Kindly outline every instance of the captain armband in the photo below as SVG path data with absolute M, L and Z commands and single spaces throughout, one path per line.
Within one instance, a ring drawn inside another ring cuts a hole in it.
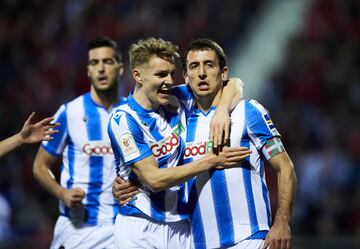
M 263 147 L 262 150 L 262 152 L 266 159 L 269 160 L 273 157 L 280 153 L 285 151 L 285 149 L 279 137 L 276 137 L 269 139 Z

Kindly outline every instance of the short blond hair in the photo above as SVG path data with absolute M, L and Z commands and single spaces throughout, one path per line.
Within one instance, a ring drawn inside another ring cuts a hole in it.
M 179 59 L 178 46 L 174 45 L 172 42 L 163 40 L 164 39 L 152 37 L 144 40 L 140 40 L 136 43 L 132 44 L 129 50 L 129 58 L 130 66 L 131 70 L 132 70 L 140 65 L 144 64 L 149 62 L 152 56 L 156 56 L 175 64 L 178 59 Z

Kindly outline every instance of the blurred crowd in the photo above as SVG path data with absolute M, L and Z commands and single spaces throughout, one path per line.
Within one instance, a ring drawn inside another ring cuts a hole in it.
M 59 105 L 90 89 L 86 71 L 87 42 L 96 35 L 107 35 L 116 40 L 122 49 L 124 60 L 127 65 L 127 47 L 138 39 L 154 36 L 174 41 L 182 50 L 192 38 L 208 37 L 218 41 L 229 56 L 234 47 L 239 45 L 251 26 L 270 0 L 191 0 L 118 1 L 82 0 L 50 1 L 40 0 L 3 0 L 0 6 L 0 140 L 17 132 L 31 111 L 36 111 L 39 118 L 53 114 Z M 295 163 L 299 183 L 292 224 L 294 234 L 341 234 L 360 235 L 360 180 L 360 114 L 360 40 L 359 21 L 360 1 L 315 0 L 303 30 L 289 42 L 284 63 L 269 79 L 261 101 L 271 112 L 272 118 L 283 136 L 283 141 Z M 47 248 L 51 239 L 53 226 L 58 213 L 57 200 L 48 194 L 33 178 L 32 165 L 38 146 L 28 145 L 0 159 L 0 248 Z M 121 81 L 121 94 L 126 96 L 133 85 L 128 71 Z
M 282 67 L 274 72 L 271 77 L 264 93 L 262 102 L 269 107 L 274 121 L 283 136 L 283 142 L 294 160 L 298 177 L 298 188 L 293 218 L 293 224 L 294 232 L 298 234 L 327 235 L 350 235 L 360 237 L 360 78 L 360 1 L 352 0 L 341 1 L 333 0 L 316 0 L 312 6 L 305 21 L 303 30 L 289 41 Z

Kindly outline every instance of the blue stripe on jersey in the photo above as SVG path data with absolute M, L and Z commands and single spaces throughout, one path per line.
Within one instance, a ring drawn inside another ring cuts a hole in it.
M 210 170 L 210 176 L 212 195 L 214 201 L 214 205 L 216 216 L 217 225 L 219 233 L 220 245 L 223 246 L 235 243 L 234 242 L 234 228 L 233 223 L 230 203 L 225 174 L 224 170 Z
M 75 147 L 73 142 L 70 136 L 69 135 L 67 139 L 68 149 L 67 154 L 68 160 L 68 164 L 69 178 L 66 183 L 67 189 L 71 189 L 73 185 L 74 181 L 74 171 L 75 153 Z M 70 217 L 70 210 L 65 204 L 65 215 L 68 217 Z
M 264 173 L 264 162 L 265 161 L 261 160 L 260 171 L 261 180 L 262 188 L 262 194 L 266 208 L 268 224 L 270 228 L 271 225 L 271 210 L 268 195 L 268 190 L 265 181 L 266 181 Z
M 133 97 L 132 95 L 129 95 L 128 100 L 128 104 L 131 109 L 135 110 L 136 113 L 140 120 L 141 118 L 142 122 L 142 123 L 149 127 L 149 131 L 150 130 L 153 137 L 158 141 L 164 138 L 163 137 L 158 131 L 158 129 L 156 126 L 156 119 L 150 116 L 150 112 L 151 114 L 152 110 L 147 110 L 140 106 Z
M 196 188 L 196 184 L 194 183 L 194 179 L 192 179 L 188 181 L 191 189 L 189 194 L 190 198 L 188 204 L 190 208 L 190 213 L 192 210 L 193 214 L 190 214 L 190 217 L 197 217 L 191 220 L 192 233 L 194 238 L 194 240 L 198 243 L 194 243 L 196 249 L 200 249 L 205 248 L 206 242 L 206 240 L 204 228 L 202 221 L 202 217 L 200 209 L 200 207 L 197 203 L 198 197 L 198 193 Z
M 119 164 L 120 166 L 120 161 L 122 157 L 120 157 L 120 152 L 121 150 L 118 144 L 113 141 L 116 141 L 115 136 L 111 127 L 110 123 L 109 123 L 107 131 L 111 142 L 111 146 L 112 146 L 115 159 L 115 161 L 116 173 L 119 174 L 120 169 Z
M 89 161 L 89 183 L 88 190 L 86 198 L 86 203 L 89 207 L 88 212 L 88 218 L 92 219 L 96 219 L 95 223 L 97 223 L 97 217 L 99 210 L 100 195 L 102 191 L 101 186 L 102 186 L 103 170 L 103 157 L 95 156 L 90 156 Z M 83 99 L 84 103 L 85 116 L 87 116 L 87 120 L 86 124 L 88 137 L 90 141 L 97 140 L 102 140 L 100 115 L 92 102 L 90 94 L 86 94 Z
M 156 124 L 156 119 L 152 117 L 149 115 L 138 115 L 138 116 L 146 125 L 146 126 L 150 127 L 150 130 L 153 137 L 157 140 L 160 140 L 164 137 L 159 133 L 158 128 Z
M 74 171 L 75 153 L 75 146 L 71 138 L 72 137 L 68 137 L 67 139 L 68 149 L 67 154 L 68 160 L 69 174 L 69 178 L 67 182 L 67 189 L 71 189 L 74 182 L 73 175 L 74 177 Z
M 199 116 L 195 114 L 192 114 L 188 117 L 187 122 L 187 131 L 186 142 L 193 142 L 195 138 L 197 123 L 198 125 L 198 120 Z
M 174 117 L 176 113 L 172 113 L 163 109 L 164 116 L 168 124 L 172 127 L 173 127 L 178 123 L 178 119 L 172 118 Z
M 180 101 L 184 101 L 192 99 L 194 99 L 193 93 L 190 87 L 186 84 L 187 85 L 183 84 L 176 86 L 171 88 L 171 94 L 178 98 Z
M 254 197 L 252 189 L 251 176 L 251 167 L 250 163 L 249 158 L 246 158 L 243 163 L 244 168 L 243 169 L 243 179 L 244 183 L 245 191 L 248 207 L 249 219 L 251 227 L 251 232 L 254 233 L 258 231 L 259 229 L 256 212 L 255 206 Z M 250 148 L 250 139 L 245 129 L 240 144 L 240 146 Z M 246 116 L 245 121 L 247 123 L 249 112 L 244 115 Z M 247 127 L 247 125 L 245 122 L 245 127 Z
M 259 231 L 245 239 L 248 240 L 254 240 L 265 239 L 268 233 L 268 231 L 266 230 L 263 230 Z
M 180 216 L 182 220 L 188 219 L 189 215 L 189 209 L 187 201 L 187 190 L 185 187 L 185 183 L 181 183 L 183 184 L 178 184 L 180 185 L 180 189 L 178 191 L 178 204 L 177 211 Z
M 119 205 L 116 203 L 115 203 L 111 206 L 113 206 L 113 224 L 115 224 L 116 216 L 118 213 L 118 212 L 120 205 Z
M 151 155 L 152 155 L 151 151 L 148 145 L 146 144 L 143 131 L 140 127 L 136 120 L 130 115 L 129 114 L 125 114 L 126 121 L 129 129 L 130 133 L 135 135 L 133 137 L 138 148 L 140 152 L 141 156 L 136 158 L 136 159 L 126 162 L 126 165 L 130 165 L 134 163 L 134 160 L 139 161 Z M 122 150 L 117 146 L 119 153 L 123 154 L 122 153 Z M 121 158 L 125 158 L 124 154 Z M 116 141 L 116 140 L 117 139 L 113 140 Z
M 161 212 L 161 210 L 165 210 L 165 191 L 161 191 L 161 192 L 154 193 L 152 192 L 150 193 L 151 207 L 151 217 L 159 221 L 165 221 L 165 219 L 166 217 L 164 212 Z M 155 207 L 158 207 L 160 211 L 160 212 L 155 209 Z
M 245 107 L 245 111 L 247 126 L 251 131 L 256 131 L 256 136 L 260 138 L 262 144 L 270 138 L 273 137 L 271 130 L 269 130 L 269 127 L 264 123 L 266 122 L 259 122 L 259 120 L 263 120 L 263 115 L 251 102 L 247 101 L 246 100 Z

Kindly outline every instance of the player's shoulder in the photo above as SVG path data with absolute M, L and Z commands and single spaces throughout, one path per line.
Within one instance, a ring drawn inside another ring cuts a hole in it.
M 244 113 L 244 112 L 248 114 L 247 116 L 252 115 L 263 115 L 268 113 L 268 110 L 261 104 L 256 100 L 254 99 L 243 99 L 245 100 L 241 100 L 236 106 L 233 111 L 233 113 L 239 114 L 240 113 Z
M 126 102 L 125 102 L 118 106 L 119 107 L 114 108 L 110 114 L 110 121 L 113 122 L 117 123 L 119 126 L 121 122 L 119 121 L 122 119 L 133 120 L 134 118 L 133 110 L 130 107 Z
M 81 106 L 85 105 L 84 104 L 84 98 L 87 98 L 85 97 L 90 96 L 90 93 L 89 92 L 78 96 L 75 98 L 66 102 L 61 106 L 64 106 L 66 108 L 75 108 Z
M 83 106 L 87 104 L 85 103 L 90 101 L 85 101 L 85 97 L 86 98 L 90 99 L 90 94 L 89 92 L 76 97 L 76 98 L 64 103 L 59 109 L 59 111 L 61 111 L 65 113 L 68 118 L 76 118 L 76 117 L 84 115 L 84 109 L 86 108 Z
M 239 101 L 239 102 L 234 108 L 232 112 L 234 113 L 243 112 L 247 103 L 250 100 L 243 99 Z
M 260 103 L 256 100 L 254 99 L 250 99 L 252 100 L 248 100 L 247 107 L 247 108 L 252 109 L 255 111 L 257 111 L 263 114 L 269 113 L 268 112 L 268 110 Z

